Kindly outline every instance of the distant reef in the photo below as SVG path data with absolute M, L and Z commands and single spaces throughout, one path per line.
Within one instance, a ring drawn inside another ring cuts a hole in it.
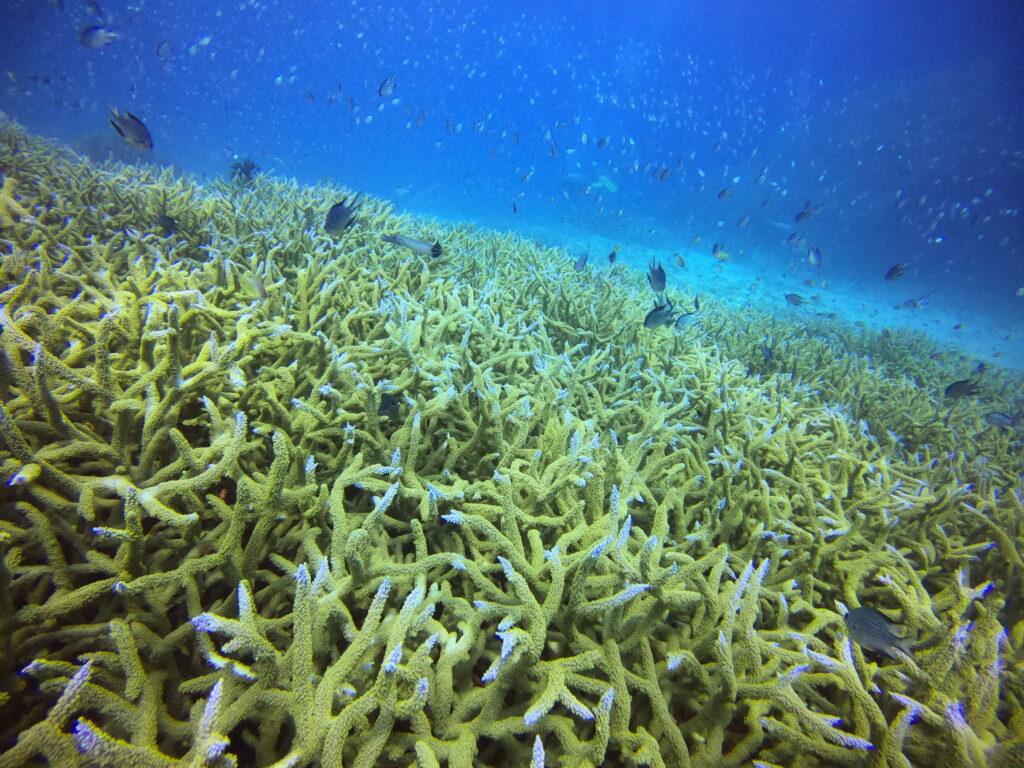
M 204 185 L 153 167 L 95 163 L 35 138 L 3 118 L 0 137 L 0 766 L 329 766 L 794 767 L 1021 766 L 1024 753 L 1024 511 L 1020 433 L 984 420 L 1022 400 L 1021 378 L 990 366 L 979 398 L 943 401 L 943 389 L 968 366 L 911 331 L 876 333 L 808 313 L 802 318 L 741 313 L 701 296 L 699 320 L 685 329 L 642 327 L 652 296 L 642 275 L 618 266 L 574 272 L 568 254 L 507 234 L 399 215 L 388 202 L 365 197 L 357 218 L 334 237 L 322 228 L 328 208 L 354 191 L 260 176 L 243 186 L 225 178 Z M 913 653 L 869 651 L 848 635 L 843 613 L 860 605 L 879 609 Z M 382 242 L 380 234 L 399 234 L 444 247 L 439 258 Z

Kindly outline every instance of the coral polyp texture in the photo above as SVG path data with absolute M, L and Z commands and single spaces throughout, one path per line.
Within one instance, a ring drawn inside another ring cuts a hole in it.
M 5 122 L 0 127 L 2 285 L 0 315 L 0 555 L 0 766 L 567 766 L 917 766 L 1019 765 L 1024 751 L 1021 450 L 1013 432 L 985 427 L 979 403 L 943 403 L 941 385 L 953 374 L 924 337 L 741 314 L 702 296 L 700 329 L 643 328 L 649 300 L 641 275 L 619 267 L 576 274 L 564 252 L 510 236 L 397 215 L 386 202 L 366 197 L 358 221 L 335 238 L 323 233 L 323 214 L 348 189 L 304 187 L 265 175 L 252 185 L 200 184 L 152 168 L 90 164 Z M 846 633 L 844 611 L 863 605 L 878 609 L 914 647 L 913 655 L 867 651 Z M 1021 380 L 1005 370 L 987 372 L 990 403 L 1021 396 Z M 396 231 L 445 248 L 439 260 L 381 241 Z M 768 363 L 758 349 L 766 334 L 789 339 Z

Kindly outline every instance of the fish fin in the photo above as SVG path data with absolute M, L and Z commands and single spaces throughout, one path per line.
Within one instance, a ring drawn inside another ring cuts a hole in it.
M 124 132 L 118 124 L 111 120 L 110 123 L 112 126 L 118 133 L 122 138 L 125 138 Z

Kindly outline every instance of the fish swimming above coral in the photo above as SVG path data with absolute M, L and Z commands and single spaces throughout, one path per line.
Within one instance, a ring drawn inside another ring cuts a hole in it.
M 347 195 L 333 205 L 327 212 L 324 228 L 327 233 L 333 235 L 338 235 L 355 223 L 362 204 L 359 199 L 359 193 L 352 195 Z
M 408 249 L 420 254 L 432 256 L 434 258 L 439 258 L 443 253 L 443 249 L 438 240 L 432 245 L 427 242 L 422 241 L 399 234 L 400 235 L 382 235 L 381 239 L 385 241 Z
M 665 291 L 666 285 L 666 274 L 661 264 L 656 264 L 652 256 L 649 266 L 649 271 L 647 275 L 647 279 L 650 286 L 653 291 L 660 294 Z
M 573 270 L 576 272 L 582 272 L 586 265 L 589 255 L 589 249 L 576 259 L 573 265 Z
M 643 322 L 645 328 L 654 328 L 674 325 L 678 327 L 684 327 L 686 323 L 680 324 L 681 320 L 696 314 L 699 310 L 699 298 L 695 299 L 695 306 L 693 311 L 676 314 L 672 301 L 666 298 L 664 302 L 660 304 L 655 299 L 654 306 L 646 315 Z
M 845 618 L 846 629 L 851 639 L 864 648 L 884 653 L 894 659 L 899 659 L 898 651 L 912 657 L 913 642 L 909 639 L 895 634 L 888 619 L 877 609 L 867 606 L 862 606 L 849 611 Z
M 819 247 L 813 246 L 808 248 L 807 252 L 808 256 L 807 260 L 810 266 L 816 269 L 820 269 L 822 265 L 822 253 Z
M 978 377 L 953 382 L 944 389 L 944 398 L 949 399 L 960 399 L 977 396 L 981 393 L 978 387 Z
M 796 293 L 786 293 L 784 299 L 790 304 L 798 307 L 803 306 L 808 303 L 806 298 Z
M 113 107 L 110 111 L 112 118 L 110 122 L 119 135 L 131 146 L 137 149 L 147 151 L 153 149 L 153 140 L 150 132 L 144 123 L 137 117 L 126 111 L 122 112 Z
M 1015 415 L 1012 415 L 1000 412 L 991 412 L 984 415 L 983 419 L 988 425 L 996 427 L 1000 429 L 1020 432 L 1024 433 L 1024 412 L 1020 412 Z
M 255 161 L 250 158 L 243 158 L 232 163 L 229 167 L 229 173 L 232 180 L 240 185 L 245 185 L 251 183 L 260 172 L 260 167 Z

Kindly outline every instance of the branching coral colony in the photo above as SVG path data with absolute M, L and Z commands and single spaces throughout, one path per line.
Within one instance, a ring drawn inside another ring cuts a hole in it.
M 702 301 L 704 335 L 642 329 L 642 282 L 600 273 L 580 284 L 563 270 L 564 255 L 508 236 L 395 216 L 383 202 L 366 200 L 359 223 L 334 240 L 316 229 L 325 204 L 344 193 L 265 178 L 247 188 L 205 187 L 151 169 L 93 165 L 1 124 L 3 285 L 0 295 L 0 457 L 5 485 L 0 516 L 1 767 L 26 766 L 599 766 L 905 766 L 930 764 L 940 751 L 951 766 L 1020 765 L 1024 750 L 1021 454 L 1012 434 L 983 428 L 978 407 L 941 410 L 940 393 L 919 383 L 949 379 L 923 339 L 744 317 Z M 914 658 L 867 653 L 847 637 L 842 611 L 862 604 L 878 608 L 916 642 Z M 382 246 L 378 233 L 408 230 L 446 245 L 438 261 Z M 771 370 L 753 370 L 766 332 L 792 339 Z M 992 397 L 1020 396 L 1020 381 L 993 371 Z M 196 223 L 184 234 L 159 228 L 159 213 Z

